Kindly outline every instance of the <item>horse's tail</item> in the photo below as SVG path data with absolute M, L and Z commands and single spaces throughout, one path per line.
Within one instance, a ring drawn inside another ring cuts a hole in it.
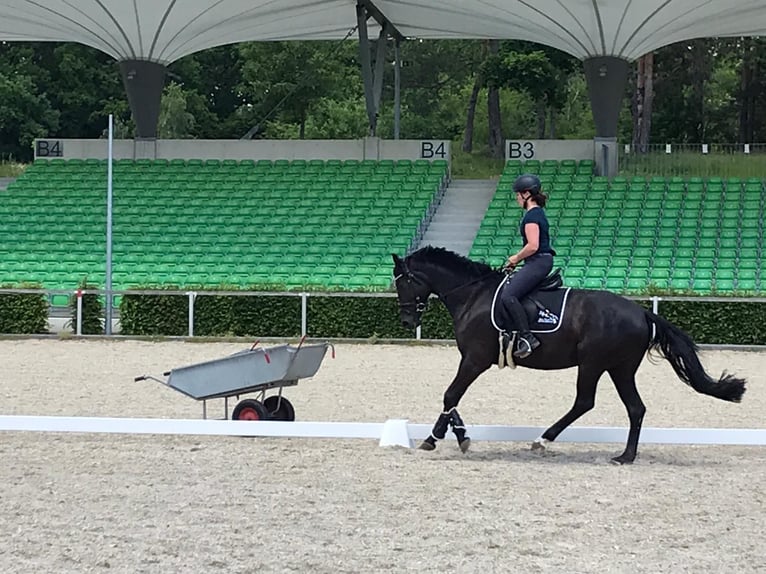
M 708 375 L 699 361 L 697 345 L 685 332 L 665 319 L 646 310 L 647 322 L 656 326 L 656 333 L 649 343 L 648 350 L 660 353 L 666 358 L 680 379 L 698 392 L 720 399 L 733 402 L 740 402 L 745 390 L 746 381 L 724 372 L 719 380 L 715 380 Z

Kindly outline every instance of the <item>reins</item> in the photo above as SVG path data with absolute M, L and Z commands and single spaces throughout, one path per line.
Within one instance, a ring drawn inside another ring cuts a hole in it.
M 438 295 L 439 299 L 444 300 L 449 295 L 477 283 L 482 281 L 490 277 L 496 273 L 501 270 L 493 270 L 485 274 L 466 283 L 460 285 L 440 295 Z
M 442 294 L 436 294 L 439 299 L 446 302 L 446 298 L 454 293 L 477 283 L 481 282 L 499 272 L 503 272 L 502 268 L 498 269 L 494 269 L 480 276 L 458 286 Z M 398 304 L 401 308 L 414 307 L 418 312 L 422 312 L 425 308 L 426 302 L 421 300 L 418 295 L 413 302 L 407 302 Z M 404 272 L 399 274 L 394 277 L 394 283 L 404 276 L 409 284 L 414 280 L 420 280 L 405 266 Z

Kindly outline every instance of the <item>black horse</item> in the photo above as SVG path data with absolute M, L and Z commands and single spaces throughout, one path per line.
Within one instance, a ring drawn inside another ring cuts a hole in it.
M 665 319 L 650 312 L 631 300 L 607 291 L 570 289 L 566 298 L 566 312 L 561 314 L 559 328 L 552 332 L 537 334 L 542 344 L 529 357 L 516 361 L 519 366 L 542 370 L 554 370 L 578 366 L 576 399 L 571 409 L 533 442 L 532 449 L 543 448 L 578 418 L 593 408 L 598 380 L 605 371 L 609 374 L 628 413 L 630 428 L 625 452 L 612 459 L 617 463 L 632 463 L 635 459 L 645 407 L 636 388 L 635 374 L 647 351 L 662 352 L 680 379 L 698 392 L 728 401 L 739 402 L 745 390 L 746 381 L 724 373 L 717 382 L 706 373 L 698 358 L 698 348 L 688 335 Z M 453 319 L 456 342 L 462 356 L 457 373 L 444 394 L 444 410 L 420 448 L 432 451 L 451 425 L 463 453 L 471 443 L 456 407 L 467 389 L 479 375 L 501 360 L 497 329 L 493 325 L 490 312 L 496 290 L 505 276 L 503 272 L 444 249 L 426 246 L 403 259 L 394 254 L 394 275 L 402 322 L 406 328 L 418 327 L 429 295 L 433 293 L 443 302 Z

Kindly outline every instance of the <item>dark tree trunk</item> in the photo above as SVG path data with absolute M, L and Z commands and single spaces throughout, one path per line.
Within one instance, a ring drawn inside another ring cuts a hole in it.
M 752 143 L 754 138 L 754 115 L 755 111 L 754 82 L 755 75 L 754 73 L 752 42 L 749 38 L 743 38 L 743 55 L 740 80 L 739 140 L 743 143 Z
M 549 109 L 549 135 L 550 139 L 556 139 L 556 113 L 557 111 L 555 107 L 551 106 Z
M 651 140 L 651 134 L 652 116 L 654 93 L 654 55 L 652 51 L 651 53 L 645 55 L 644 72 L 645 76 L 644 87 L 644 102 L 642 128 L 640 132 L 641 145 L 647 148 Z
M 545 139 L 546 123 L 546 105 L 544 100 L 540 100 L 537 104 L 537 133 L 538 139 Z
M 654 93 L 653 92 L 653 52 L 640 57 L 637 63 L 636 86 L 633 109 L 633 144 L 636 151 L 642 153 L 647 153 L 650 139 L 651 127 L 651 117 Z
M 707 49 L 708 43 L 704 40 L 695 40 L 692 44 L 692 66 L 691 75 L 692 79 L 690 103 L 692 107 L 692 116 L 694 120 L 694 131 L 695 143 L 704 143 L 706 135 L 705 114 L 705 85 L 710 73 L 710 67 L 707 55 Z
M 481 89 L 482 81 L 481 74 L 477 72 L 468 105 L 466 120 L 463 143 L 461 149 L 466 152 L 471 152 L 472 150 L 474 128 L 475 112 L 479 94 Z
M 504 156 L 503 141 L 500 105 L 499 88 L 491 85 L 488 88 L 488 101 L 489 145 L 490 156 L 501 160 Z M 491 55 L 496 55 L 499 51 L 499 40 L 489 40 L 489 51 Z

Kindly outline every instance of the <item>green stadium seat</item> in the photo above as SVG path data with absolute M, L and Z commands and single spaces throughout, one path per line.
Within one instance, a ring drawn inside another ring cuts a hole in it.
M 745 279 L 739 279 L 736 283 L 736 289 L 742 291 L 756 291 L 757 287 L 757 283 L 755 280 Z
M 710 279 L 695 278 L 692 283 L 693 290 L 702 294 L 706 294 L 711 292 L 713 284 Z
M 250 281 L 266 282 L 272 272 L 284 284 L 283 266 L 292 265 L 291 277 L 303 266 L 307 255 L 316 260 L 334 248 L 356 264 L 361 256 L 370 254 L 361 279 L 346 276 L 344 285 L 371 286 L 380 266 L 389 264 L 382 251 L 403 251 L 409 246 L 448 168 L 446 162 L 367 162 L 260 160 L 119 160 L 115 165 L 115 216 L 114 241 L 116 289 L 150 282 L 214 284 L 224 282 L 245 285 Z M 98 231 L 106 223 L 101 188 L 105 182 L 102 159 L 77 162 L 53 162 L 57 175 L 40 180 L 60 191 L 42 190 L 34 172 L 48 171 L 52 164 L 34 165 L 12 186 L 22 192 L 0 203 L 0 210 L 10 222 L 3 229 L 16 244 L 13 253 L 0 252 L 0 274 L 5 280 L 38 280 L 48 287 L 73 287 L 84 272 L 103 282 L 103 238 Z M 349 167 L 351 177 L 359 173 L 360 189 L 370 191 L 357 197 L 349 194 L 348 180 L 337 176 L 340 168 Z M 23 246 L 19 238 L 29 237 L 29 249 L 49 242 L 57 257 L 44 261 Z M 130 222 L 149 217 L 160 232 L 148 232 Z M 375 194 L 389 184 L 392 195 L 379 204 Z M 329 185 L 337 185 L 337 195 L 333 197 Z M 381 249 L 380 257 L 374 260 L 373 249 Z M 369 184 L 370 174 L 377 174 L 373 185 Z M 378 222 L 388 217 L 386 227 Z
M 605 289 L 617 292 L 621 292 L 625 290 L 626 282 L 627 282 L 625 278 L 611 278 L 607 277 L 605 284 Z
M 356 285 L 390 287 L 390 277 L 380 276 L 380 267 L 387 264 L 387 253 L 408 249 L 448 168 L 446 162 L 412 161 L 174 160 L 160 162 L 120 160 L 115 171 L 115 264 L 120 273 L 118 285 L 139 284 L 147 279 L 175 282 L 233 282 L 241 284 L 274 276 L 282 282 L 295 275 L 308 254 L 317 265 L 331 257 L 348 262 L 338 275 L 323 268 L 310 280 L 320 286 L 330 280 L 343 289 Z M 763 243 L 763 186 L 760 179 L 655 177 L 593 177 L 593 162 L 543 160 L 526 162 L 508 160 L 470 254 L 499 264 L 507 255 L 508 245 L 517 240 L 518 209 L 506 190 L 521 169 L 540 172 L 553 199 L 548 207 L 554 245 L 565 265 L 569 284 L 630 291 L 643 289 L 650 282 L 674 288 L 725 291 L 742 288 L 760 289 L 760 251 L 739 248 Z M 103 206 L 104 166 L 101 159 L 78 162 L 37 161 L 10 187 L 0 206 L 4 226 L 0 233 L 0 248 L 9 237 L 19 258 L 0 251 L 0 276 L 13 278 L 35 274 L 47 285 L 65 285 L 102 263 L 87 254 L 103 249 L 103 238 L 91 232 L 106 223 Z M 33 261 L 31 247 L 49 245 L 67 257 Z M 147 232 L 129 223 L 140 218 L 152 218 L 164 232 Z M 360 263 L 367 268 L 355 274 Z

